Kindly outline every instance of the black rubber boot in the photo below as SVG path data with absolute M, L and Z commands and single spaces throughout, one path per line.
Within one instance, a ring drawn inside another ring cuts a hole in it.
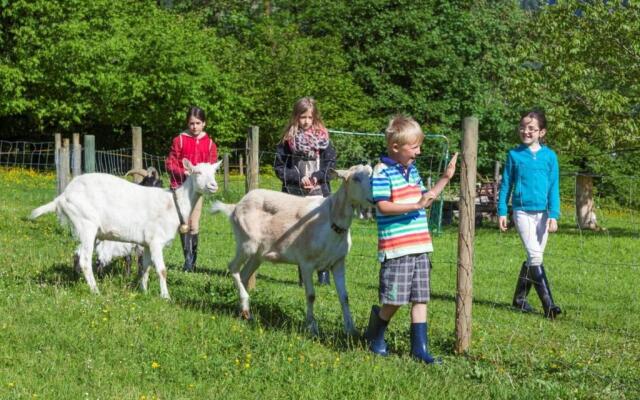
M 321 285 L 330 285 L 330 272 L 328 271 L 319 271 L 317 272 L 318 278 L 318 284 Z
M 428 326 L 426 322 L 424 323 L 411 323 L 411 353 L 412 357 L 428 364 L 442 364 L 442 359 L 438 357 L 436 358 L 431 355 L 428 350 Z
M 545 318 L 553 319 L 563 311 L 554 303 L 550 288 L 543 265 L 539 265 L 537 266 L 531 266 L 530 271 L 531 277 L 535 286 L 536 291 L 541 301 L 544 310 Z
M 192 239 L 192 235 L 188 233 L 184 234 L 180 234 L 183 248 L 183 252 L 185 260 L 183 267 L 183 271 L 188 272 L 193 272 L 193 262 Z
M 380 307 L 374 304 L 371 309 L 369 322 L 365 337 L 369 346 L 369 350 L 378 355 L 383 356 L 388 356 L 388 351 L 386 342 L 384 339 L 384 334 L 389 322 L 384 320 L 379 317 Z
M 531 288 L 532 284 L 529 273 L 530 269 L 528 265 L 524 262 L 521 268 L 516 286 L 512 304 L 514 308 L 518 309 L 520 311 L 528 313 L 533 311 L 533 309 L 527 301 L 527 297 Z
M 195 272 L 197 268 L 197 256 L 198 244 L 199 234 L 197 233 L 191 235 L 191 239 L 192 259 L 192 272 Z

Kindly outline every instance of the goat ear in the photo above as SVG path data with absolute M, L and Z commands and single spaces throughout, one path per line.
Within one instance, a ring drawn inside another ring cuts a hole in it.
M 182 162 L 185 169 L 188 174 L 189 174 L 192 172 L 193 166 L 191 162 L 188 159 L 184 158 L 183 158 Z
M 214 168 L 215 170 L 219 169 L 220 165 L 221 167 L 223 163 L 223 160 L 221 160 L 215 163 L 214 164 Z
M 349 175 L 347 170 L 338 170 L 332 169 L 330 170 L 329 171 L 329 175 L 331 179 L 337 179 L 339 178 L 345 180 L 348 176 Z

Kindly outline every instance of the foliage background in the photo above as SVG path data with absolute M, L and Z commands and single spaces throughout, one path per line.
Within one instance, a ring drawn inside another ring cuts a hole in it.
M 97 134 L 98 148 L 128 145 L 130 125 L 143 126 L 146 151 L 165 154 L 172 136 L 184 127 L 184 114 L 189 105 L 198 105 L 208 112 L 208 129 L 223 149 L 243 147 L 247 126 L 260 125 L 262 149 L 271 149 L 279 139 L 294 100 L 307 94 L 317 98 L 329 128 L 365 132 L 381 131 L 391 115 L 400 112 L 411 114 L 431 133 L 447 135 L 457 148 L 462 118 L 473 114 L 480 119 L 479 169 L 483 175 L 491 175 L 494 162 L 518 141 L 515 130 L 520 112 L 535 106 L 546 109 L 549 121 L 549 144 L 558 152 L 565 172 L 583 171 L 611 176 L 631 175 L 638 169 L 640 94 L 640 7 L 629 2 L 596 2 L 566 1 L 547 7 L 542 2 L 465 0 L 454 3 L 445 1 L 373 0 L 300 1 L 172 0 L 149 2 L 3 0 L 0 16 L 0 134 L 3 138 L 49 140 L 53 132 Z M 340 145 L 351 158 L 370 150 L 360 143 L 346 141 Z M 620 197 L 620 186 L 600 186 L 597 190 Z

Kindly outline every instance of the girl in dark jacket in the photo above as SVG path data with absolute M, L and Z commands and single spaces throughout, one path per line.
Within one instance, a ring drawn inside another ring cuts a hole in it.
M 284 131 L 282 139 L 277 147 L 274 167 L 276 175 L 282 182 L 282 191 L 288 193 L 299 196 L 321 196 L 326 197 L 331 194 L 328 172 L 336 166 L 336 152 L 330 142 L 328 131 L 323 123 L 315 100 L 310 97 L 303 97 L 295 103 L 290 121 Z M 329 271 L 318 271 L 319 284 L 330 284 Z

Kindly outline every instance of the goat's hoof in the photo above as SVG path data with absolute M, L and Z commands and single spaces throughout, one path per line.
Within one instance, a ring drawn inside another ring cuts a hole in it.
M 253 317 L 249 310 L 242 310 L 240 313 L 240 315 L 241 319 L 249 321 L 253 320 Z
M 307 327 L 309 331 L 310 334 L 314 337 L 318 337 L 319 335 L 319 331 L 318 326 L 316 322 L 312 322 L 314 323 L 310 323 Z

